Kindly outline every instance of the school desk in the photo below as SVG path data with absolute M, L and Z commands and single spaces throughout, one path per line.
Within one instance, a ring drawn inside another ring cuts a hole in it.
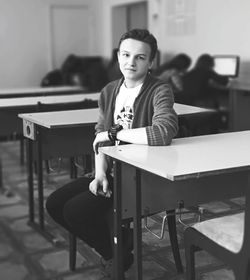
M 244 131 L 242 132 L 235 132 L 174 139 L 170 146 L 157 146 L 135 145 L 134 144 L 119 146 L 105 147 L 100 148 L 99 151 L 110 157 L 115 161 L 114 177 L 114 204 L 115 226 L 114 242 L 115 246 L 115 264 L 116 272 L 115 279 L 123 279 L 122 266 L 121 227 L 122 218 L 133 217 L 135 264 L 136 271 L 135 279 L 142 279 L 142 250 L 141 218 L 143 214 L 147 215 L 171 209 L 175 209 L 179 207 L 179 203 L 183 202 L 184 207 L 201 204 L 201 203 L 244 195 L 246 187 L 250 187 L 250 150 L 249 146 L 250 140 L 250 131 Z
M 92 145 L 94 138 L 94 125 L 96 124 L 98 116 L 98 109 L 84 109 L 80 110 L 51 112 L 23 114 L 19 114 L 19 116 L 23 121 L 23 135 L 28 138 L 27 158 L 28 166 L 29 203 L 29 216 L 30 224 L 37 225 L 34 220 L 34 203 L 33 172 L 32 161 L 37 160 L 38 197 L 39 211 L 39 225 L 38 229 L 44 230 L 44 216 L 43 205 L 44 201 L 43 196 L 43 177 L 42 162 L 46 159 L 60 157 L 70 157 L 80 155 L 93 153 Z M 174 107 L 178 115 L 181 116 L 194 114 L 198 116 L 212 112 L 212 110 L 206 109 L 180 104 L 175 104 Z
M 229 109 L 230 113 L 229 118 L 229 122 L 230 130 L 233 131 L 238 131 L 243 130 L 250 129 L 250 109 L 249 111 L 250 105 L 250 83 L 249 81 L 239 80 L 233 80 L 229 86 L 230 90 L 229 95 Z
M 50 87 L 39 87 L 19 88 L 12 88 L 14 89 L 8 88 L 4 89 L 0 89 L 0 98 L 15 98 L 22 97 L 41 96 L 60 95 L 71 94 L 82 93 L 86 91 L 81 87 L 79 86 L 52 86 Z
M 8 136 L 12 134 L 18 134 L 22 133 L 22 121 L 16 116 L 20 113 L 25 113 L 37 111 L 37 106 L 38 102 L 45 104 L 68 104 L 74 102 L 79 102 L 85 100 L 83 99 L 88 99 L 92 100 L 97 101 L 100 93 L 83 93 L 81 94 L 71 94 L 56 96 L 58 95 L 50 96 L 32 96 L 28 97 L 8 98 L 4 98 L 0 99 L 0 124 L 1 122 L 0 131 L 0 137 Z
M 49 104 L 50 108 L 54 106 L 67 106 L 71 104 L 75 104 L 78 102 L 88 99 L 97 102 L 100 93 L 81 93 L 76 94 L 57 95 L 41 96 L 33 96 L 13 98 L 4 98 L 0 99 L 0 139 L 9 139 L 9 137 L 14 137 L 18 136 L 22 134 L 22 123 L 21 119 L 17 117 L 18 113 L 34 112 L 38 110 L 38 102 L 41 102 L 43 104 Z M 20 161 L 22 165 L 24 162 L 24 142 L 22 138 L 20 140 Z

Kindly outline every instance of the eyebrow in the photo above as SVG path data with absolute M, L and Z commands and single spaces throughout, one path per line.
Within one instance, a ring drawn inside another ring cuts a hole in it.
M 141 53 L 142 54 L 138 53 L 140 54 L 136 54 L 136 56 L 143 56 L 147 57 L 147 54 Z M 131 53 L 129 51 L 125 50 L 120 50 L 120 52 Z

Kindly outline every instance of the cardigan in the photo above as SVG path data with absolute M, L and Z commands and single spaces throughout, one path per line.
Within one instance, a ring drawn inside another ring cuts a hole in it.
M 178 131 L 178 116 L 173 108 L 174 100 L 174 96 L 171 87 L 166 83 L 148 74 L 134 103 L 134 117 L 132 125 L 132 128 L 136 128 L 145 127 L 148 141 L 148 145 L 153 146 L 169 145 Z M 116 97 L 125 78 L 121 78 L 121 79 L 113 81 L 106 85 L 101 92 L 100 97 L 98 102 L 99 106 L 99 112 L 98 121 L 95 127 L 97 133 L 108 130 L 113 124 L 113 118 L 115 102 Z M 112 145 L 111 142 L 103 144 L 104 145 Z

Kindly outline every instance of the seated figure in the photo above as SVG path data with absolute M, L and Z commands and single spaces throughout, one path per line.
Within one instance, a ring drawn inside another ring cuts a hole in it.
M 184 74 L 187 70 L 191 64 L 191 58 L 187 55 L 183 53 L 176 55 L 173 59 L 161 65 L 153 74 L 162 80 L 166 82 L 170 83 L 173 89 L 175 97 L 175 101 L 179 102 L 178 101 L 183 90 L 183 83 L 182 78 Z

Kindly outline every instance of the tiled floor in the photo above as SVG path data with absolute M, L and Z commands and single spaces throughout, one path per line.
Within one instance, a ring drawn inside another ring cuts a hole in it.
M 0 280 L 74 280 L 83 279 L 94 280 L 99 271 L 99 256 L 92 250 L 79 241 L 78 247 L 80 252 L 77 256 L 77 268 L 75 272 L 70 272 L 68 264 L 68 249 L 67 234 L 64 232 L 46 217 L 46 227 L 55 237 L 54 242 L 50 242 L 37 232 L 27 225 L 28 217 L 27 188 L 27 175 L 25 166 L 20 166 L 19 153 L 19 142 L 2 142 L 0 145 L 0 155 L 3 167 L 3 185 L 5 192 L 1 191 L 0 198 Z M 143 229 L 143 279 L 150 280 L 183 280 L 185 275 L 177 275 L 174 264 L 167 229 L 162 240 L 158 240 L 150 233 Z M 197 280 L 230 279 L 234 279 L 233 274 L 225 265 L 203 251 L 197 253 Z M 222 212 L 232 212 L 237 211 L 244 206 L 244 199 L 239 198 L 231 200 L 214 202 L 204 205 L 206 211 L 203 218 L 208 218 L 222 214 Z M 67 168 L 59 173 L 52 174 L 45 176 L 45 197 L 53 190 L 69 180 L 70 180 Z M 157 223 L 164 213 L 162 213 L 149 219 L 149 225 L 154 231 L 159 232 L 161 226 Z M 183 243 L 183 226 L 178 223 L 178 234 L 183 262 L 185 266 Z M 182 217 L 187 224 L 194 220 L 194 214 L 187 214 Z M 133 268 L 131 268 L 126 275 L 126 279 L 130 280 L 134 279 L 133 274 Z

